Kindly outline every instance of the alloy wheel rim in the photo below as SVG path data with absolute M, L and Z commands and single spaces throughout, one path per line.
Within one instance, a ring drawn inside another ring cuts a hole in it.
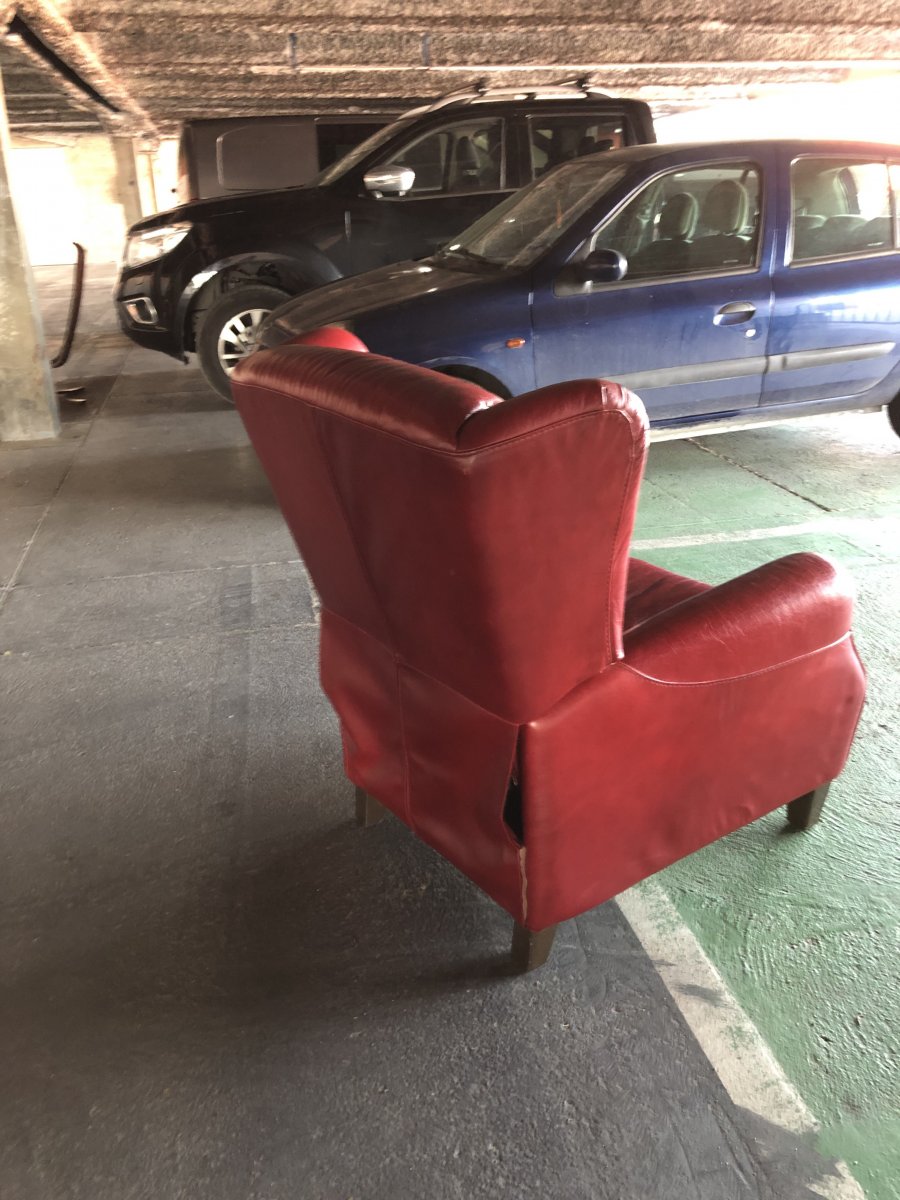
M 250 355 L 257 347 L 260 326 L 271 310 L 262 308 L 251 308 L 237 313 L 228 320 L 220 331 L 217 346 L 218 359 L 226 375 L 230 375 L 238 363 Z

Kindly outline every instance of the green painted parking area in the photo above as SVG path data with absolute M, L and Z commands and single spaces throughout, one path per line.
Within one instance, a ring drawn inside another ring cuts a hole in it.
M 831 792 L 822 823 L 807 834 L 788 833 L 778 811 L 661 873 L 659 880 L 821 1124 L 820 1149 L 845 1160 L 871 1200 L 895 1200 L 900 1194 L 900 655 L 900 443 L 882 414 L 852 415 L 652 446 L 639 512 L 634 553 L 668 569 L 716 583 L 780 555 L 807 549 L 835 556 L 852 571 L 859 591 L 854 634 L 869 675 L 868 699 L 849 764 Z

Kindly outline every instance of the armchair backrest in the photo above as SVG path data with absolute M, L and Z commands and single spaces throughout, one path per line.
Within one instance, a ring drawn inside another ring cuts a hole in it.
M 617 385 L 588 380 L 559 384 L 503 402 L 472 383 L 373 355 L 296 344 L 254 355 L 237 369 L 233 381 L 236 403 L 325 609 L 383 643 L 396 660 L 449 687 L 503 719 L 517 724 L 545 711 L 572 688 L 620 656 L 628 549 L 646 451 L 646 417 L 639 401 Z

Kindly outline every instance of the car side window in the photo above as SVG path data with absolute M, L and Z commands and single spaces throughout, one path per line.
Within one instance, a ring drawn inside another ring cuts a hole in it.
M 379 169 L 411 169 L 416 179 L 408 195 L 433 195 L 502 190 L 506 187 L 504 140 L 504 123 L 502 118 L 484 118 L 467 120 L 427 132 L 410 143 L 379 166 Z
M 752 269 L 757 263 L 760 223 L 761 173 L 753 163 L 743 163 L 711 164 L 669 172 L 648 183 L 608 222 L 593 234 L 581 251 L 582 258 L 599 249 L 617 250 L 627 259 L 626 281 Z
M 621 120 L 599 118 L 595 115 L 582 114 L 532 116 L 528 118 L 531 179 L 535 179 L 562 162 L 586 155 L 619 148 L 624 145 L 624 134 Z
M 856 257 L 893 250 L 897 245 L 892 212 L 889 172 L 887 163 L 847 159 L 804 157 L 791 163 L 791 198 L 792 204 L 791 261 L 797 263 L 840 257 Z

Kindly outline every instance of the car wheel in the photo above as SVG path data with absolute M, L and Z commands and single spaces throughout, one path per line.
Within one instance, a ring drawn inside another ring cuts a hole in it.
M 895 433 L 900 437 L 900 394 L 887 405 L 886 410 L 889 421 Z
M 229 378 L 235 366 L 255 349 L 260 326 L 267 315 L 288 298 L 287 294 L 273 287 L 259 285 L 239 288 L 225 293 L 204 315 L 197 337 L 196 345 L 199 362 L 205 378 L 218 393 L 228 400 L 232 399 Z
M 473 383 L 503 400 L 511 399 L 512 394 L 506 386 L 493 376 L 475 367 L 462 366 L 458 367 L 452 365 L 436 368 L 437 372 L 451 377 L 465 380 Z

